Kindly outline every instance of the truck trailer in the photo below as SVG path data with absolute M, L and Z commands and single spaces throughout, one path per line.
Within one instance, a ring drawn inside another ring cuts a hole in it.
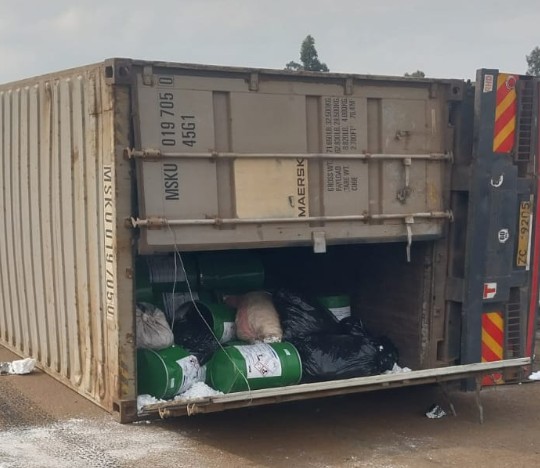
M 212 66 L 114 58 L 97 64 L 0 85 L 0 344 L 22 356 L 35 358 L 41 369 L 125 422 L 156 415 L 163 417 L 211 412 L 241 407 L 436 382 L 461 381 L 466 388 L 521 381 L 531 373 L 538 302 L 540 243 L 538 192 L 538 79 L 481 68 L 474 83 L 457 79 L 412 78 Z M 144 283 L 148 261 L 175 258 L 175 274 L 186 277 L 190 294 L 201 284 L 200 270 L 190 282 L 184 267 L 189 258 L 223 255 L 233 252 L 258 256 L 272 284 L 316 293 L 341 292 L 351 297 L 351 313 L 375 334 L 387 336 L 399 351 L 399 364 L 411 368 L 412 372 L 305 383 L 152 404 L 137 412 L 138 380 L 135 316 L 138 288 Z

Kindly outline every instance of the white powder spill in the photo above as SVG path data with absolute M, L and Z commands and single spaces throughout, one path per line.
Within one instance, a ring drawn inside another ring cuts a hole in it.
M 152 396 L 147 394 L 142 394 L 144 395 L 139 395 L 137 398 L 137 405 L 138 411 L 139 413 L 144 406 L 153 404 L 166 402 L 166 400 L 164 400 L 158 399 Z
M 411 372 L 411 369 L 407 367 L 401 367 L 396 363 L 395 363 L 392 369 L 384 372 L 384 374 L 397 374 Z
M 107 418 L 94 420 L 72 419 L 44 426 L 27 428 L 12 428 L 0 432 L 0 468 L 7 468 L 57 468 L 115 467 L 122 465 L 137 466 L 136 461 L 153 457 L 163 459 L 163 453 L 176 453 L 177 457 L 180 450 L 185 466 L 196 466 L 197 445 L 194 441 L 177 432 L 166 431 L 152 425 L 122 425 Z
M 199 398 L 221 395 L 223 395 L 223 393 L 212 388 L 203 382 L 196 382 L 193 386 L 186 391 L 181 394 L 176 396 L 174 400 L 179 400 Z
M 203 382 L 196 382 L 186 391 L 176 396 L 174 400 L 185 400 L 198 399 L 212 396 L 223 395 L 223 393 L 212 388 Z M 171 402 L 172 400 L 161 400 L 147 394 L 137 396 L 137 409 L 140 414 L 144 406 L 160 403 Z
M 540 371 L 536 371 L 538 372 L 534 372 L 527 378 L 530 380 L 539 381 L 540 379 Z

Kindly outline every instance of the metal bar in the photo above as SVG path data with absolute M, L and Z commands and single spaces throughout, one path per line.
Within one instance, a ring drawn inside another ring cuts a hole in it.
M 438 384 L 444 399 L 446 400 L 446 402 L 450 408 L 453 415 L 455 418 L 457 415 L 457 413 L 455 409 L 455 405 L 453 403 L 451 399 L 448 391 L 446 387 L 445 386 L 445 382 L 439 382 Z
M 367 160 L 373 159 L 380 160 L 434 160 L 441 161 L 452 160 L 452 153 L 404 154 L 389 154 L 367 153 L 350 154 L 338 153 L 245 153 L 223 152 L 202 152 L 198 153 L 176 152 L 164 152 L 158 149 L 150 149 L 136 150 L 127 148 L 125 151 L 126 158 L 156 159 L 169 158 L 212 159 L 233 159 L 242 158 L 263 159 L 267 158 L 278 159 L 344 159 Z
M 170 226 L 213 225 L 223 225 L 228 224 L 232 225 L 243 224 L 262 224 L 285 223 L 337 222 L 352 221 L 387 220 L 416 218 L 435 219 L 448 219 L 452 220 L 453 216 L 451 211 L 442 211 L 440 212 L 423 212 L 408 214 L 384 214 L 362 215 L 325 216 L 290 218 L 219 218 L 197 219 L 169 219 L 161 217 L 152 217 L 144 219 L 132 218 L 131 222 L 133 227 L 139 227 L 160 228 Z
M 320 382 L 268 389 L 241 392 L 211 397 L 205 397 L 194 400 L 175 401 L 150 405 L 145 406 L 139 416 L 143 417 L 159 414 L 163 417 L 189 414 L 186 407 L 190 406 L 190 414 L 211 412 L 231 408 L 305 399 L 334 395 L 369 391 L 453 380 L 484 374 L 490 371 L 508 368 L 522 367 L 530 364 L 531 360 L 527 357 L 498 361 L 452 366 L 442 368 L 422 370 L 398 374 L 387 374 L 325 382 Z
M 484 424 L 484 411 L 481 399 L 480 392 L 482 385 L 482 380 L 481 376 L 477 376 L 475 380 L 476 380 L 475 395 L 475 400 L 479 414 L 479 420 L 480 424 Z

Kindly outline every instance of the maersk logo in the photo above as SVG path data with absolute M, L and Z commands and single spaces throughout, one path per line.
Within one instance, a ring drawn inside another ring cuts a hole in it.
M 298 201 L 297 199 L 297 217 L 308 217 L 307 208 L 307 177 L 306 160 L 302 158 L 296 160 L 296 171 L 297 181 L 296 185 Z

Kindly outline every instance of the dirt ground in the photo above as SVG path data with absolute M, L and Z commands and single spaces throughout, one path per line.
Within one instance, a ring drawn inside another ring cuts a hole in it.
M 25 376 L 0 376 L 0 468 L 53 467 L 238 467 L 435 467 L 523 467 L 540 466 L 540 383 L 501 386 L 482 390 L 481 396 L 486 421 L 480 425 L 474 394 L 457 392 L 450 395 L 458 414 L 440 419 L 429 419 L 423 414 L 432 403 L 439 403 L 448 410 L 440 390 L 434 386 L 415 387 L 240 410 L 156 422 L 119 425 L 106 413 L 41 372 Z M 0 347 L 0 362 L 17 358 Z

